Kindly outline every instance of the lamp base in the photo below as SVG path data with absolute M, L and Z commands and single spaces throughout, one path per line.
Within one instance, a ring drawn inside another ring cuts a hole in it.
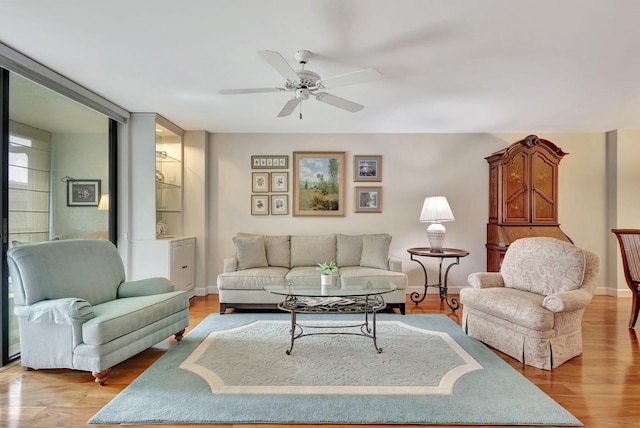
M 446 237 L 446 228 L 440 223 L 432 223 L 427 230 L 427 235 L 431 249 L 431 252 L 438 253 L 443 252 L 442 248 Z

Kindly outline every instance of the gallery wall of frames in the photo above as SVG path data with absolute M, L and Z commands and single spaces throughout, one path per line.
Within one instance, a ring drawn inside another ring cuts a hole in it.
M 251 155 L 251 215 L 287 215 L 291 212 L 293 216 L 345 216 L 346 183 L 345 164 L 347 156 L 346 152 L 292 152 L 292 172 L 289 171 L 289 155 Z M 372 184 L 382 182 L 382 155 L 353 155 L 354 213 L 382 213 L 382 204 L 383 190 L 382 186 Z

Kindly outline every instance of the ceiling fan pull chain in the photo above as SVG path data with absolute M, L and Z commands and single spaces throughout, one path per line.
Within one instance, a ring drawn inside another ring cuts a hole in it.
M 299 105 L 300 109 L 299 118 L 301 121 L 302 117 L 302 102 L 301 101 Z

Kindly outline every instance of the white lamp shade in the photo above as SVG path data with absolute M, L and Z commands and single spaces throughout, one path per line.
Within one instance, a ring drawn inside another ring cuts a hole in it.
M 98 210 L 106 211 L 109 210 L 109 195 L 107 194 L 103 194 L 100 199 L 99 201 Z
M 425 198 L 422 210 L 420 216 L 420 222 L 431 222 L 438 223 L 446 221 L 454 221 L 455 219 L 447 200 L 445 196 L 434 196 Z

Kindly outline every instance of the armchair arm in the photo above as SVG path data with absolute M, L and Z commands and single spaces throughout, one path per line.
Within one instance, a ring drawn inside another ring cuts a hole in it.
M 468 281 L 472 288 L 483 289 L 481 288 L 504 287 L 504 281 L 501 273 L 497 272 L 479 272 L 477 273 L 473 273 L 468 276 Z
M 168 279 L 161 277 L 155 277 L 146 279 L 134 281 L 128 281 L 122 282 L 118 288 L 117 294 L 117 298 L 135 297 L 153 295 L 175 291 L 175 287 Z
M 545 297 L 542 304 L 544 308 L 552 312 L 572 312 L 586 307 L 592 299 L 592 294 L 586 290 L 580 289 L 554 293 Z
M 223 272 L 233 272 L 237 271 L 238 265 L 237 257 L 235 255 L 228 257 L 224 258 Z
M 389 260 L 389 270 L 393 272 L 402 272 L 402 260 L 396 256 L 390 255 Z
M 14 310 L 15 314 L 19 317 L 25 317 L 29 323 L 50 324 L 63 324 L 67 325 L 80 324 L 94 317 L 93 307 L 86 300 L 75 298 L 61 298 L 52 300 L 43 300 L 31 305 L 21 306 L 23 305 L 17 305 Z

